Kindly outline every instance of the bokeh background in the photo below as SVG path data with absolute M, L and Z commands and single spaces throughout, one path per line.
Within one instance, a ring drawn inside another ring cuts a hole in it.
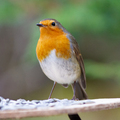
M 22 98 L 27 100 L 38 99 L 47 99 L 51 90 L 53 82 L 48 79 L 43 73 L 40 67 L 36 57 L 36 45 L 40 35 L 39 28 L 35 25 L 41 20 L 47 18 L 52 18 L 56 19 L 61 22 L 64 27 L 74 36 L 79 44 L 82 55 L 83 55 L 87 80 L 87 87 L 86 91 L 90 99 L 107 98 L 115 98 L 120 97 L 120 0 L 0 0 L 0 96 L 5 98 L 16 99 Z M 96 112 L 80 113 L 81 118 L 84 120 L 120 120 L 120 109 L 116 109 L 114 110 L 101 111 Z M 61 99 L 66 98 L 71 99 L 73 94 L 72 91 L 71 86 L 66 89 L 61 86 L 57 84 L 52 97 Z M 59 116 L 48 117 L 38 118 L 26 118 L 22 120 L 59 120 L 63 119 L 65 120 L 69 120 L 67 115 L 61 115 Z

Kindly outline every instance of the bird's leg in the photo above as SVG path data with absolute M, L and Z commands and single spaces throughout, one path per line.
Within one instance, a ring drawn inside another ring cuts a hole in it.
M 50 99 L 52 94 L 57 82 L 54 82 L 53 86 L 48 99 Z
M 75 92 L 76 90 L 76 84 L 75 86 L 76 81 L 74 81 L 73 85 L 72 83 L 73 92 L 73 96 L 72 100 L 76 100 Z

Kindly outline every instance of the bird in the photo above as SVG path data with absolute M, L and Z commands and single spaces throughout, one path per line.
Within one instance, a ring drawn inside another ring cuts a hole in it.
M 85 90 L 86 86 L 86 80 L 85 69 L 83 59 L 81 53 L 79 49 L 78 43 L 77 43 L 75 38 L 62 26 L 62 24 L 55 19 L 49 18 L 41 20 L 39 23 L 35 24 L 39 27 L 40 31 L 40 36 L 38 42 L 37 41 L 36 52 L 37 58 L 42 69 L 42 70 L 47 77 L 54 82 L 52 89 L 49 96 L 49 100 L 51 98 L 53 91 L 56 85 L 56 83 L 60 84 L 67 88 L 70 84 L 72 86 L 73 92 L 73 97 L 72 99 L 74 100 L 79 99 L 77 100 L 87 99 L 87 94 Z

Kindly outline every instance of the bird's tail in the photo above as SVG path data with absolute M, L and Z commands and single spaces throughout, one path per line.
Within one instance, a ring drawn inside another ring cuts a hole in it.
M 75 91 L 75 97 L 80 100 L 87 99 L 87 95 L 85 91 L 85 90 L 80 82 L 81 81 L 76 81 L 78 82 L 74 82 L 72 85 L 73 91 Z
M 72 85 L 73 90 L 75 93 L 75 97 L 80 100 L 87 99 L 87 95 L 84 88 L 83 88 L 82 84 L 78 81 L 76 83 L 75 81 Z M 81 120 L 80 116 L 77 114 L 68 114 L 69 119 L 72 120 Z
M 68 114 L 69 119 L 72 120 L 81 120 L 81 119 L 78 114 Z

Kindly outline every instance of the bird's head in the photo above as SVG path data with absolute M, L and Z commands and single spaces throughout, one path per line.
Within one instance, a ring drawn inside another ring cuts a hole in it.
M 39 23 L 35 24 L 40 27 L 40 31 L 41 35 L 49 35 L 47 36 L 51 35 L 55 35 L 53 36 L 62 34 L 66 33 L 66 30 L 65 29 L 57 20 L 53 19 L 43 19 L 45 20 L 41 20 Z

